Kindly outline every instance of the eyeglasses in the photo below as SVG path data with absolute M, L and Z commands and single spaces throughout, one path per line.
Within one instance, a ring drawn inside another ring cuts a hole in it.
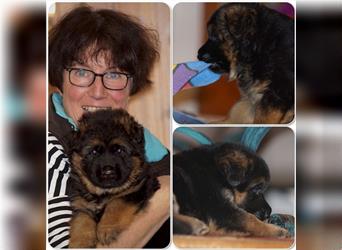
M 80 87 L 88 87 L 92 85 L 94 83 L 97 76 L 100 76 L 102 81 L 103 86 L 107 89 L 112 90 L 122 90 L 126 88 L 128 83 L 128 79 L 133 77 L 132 76 L 126 73 L 112 71 L 101 74 L 98 74 L 92 71 L 87 69 L 77 68 L 66 68 L 65 70 L 69 72 L 69 80 L 71 84 Z

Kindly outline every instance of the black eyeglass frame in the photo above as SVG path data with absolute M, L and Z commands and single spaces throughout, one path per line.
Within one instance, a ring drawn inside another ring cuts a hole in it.
M 78 87 L 89 87 L 94 83 L 97 76 L 100 76 L 101 78 L 102 85 L 107 89 L 110 90 L 115 90 L 117 91 L 125 89 L 127 87 L 129 79 L 134 77 L 130 74 L 121 72 L 114 71 L 110 71 L 100 74 L 97 73 L 91 70 L 82 68 L 65 68 L 66 71 L 69 72 L 69 80 L 70 84 L 71 84 Z M 71 81 L 71 71 L 73 70 L 84 70 L 90 72 L 92 72 L 94 76 L 93 79 L 89 85 L 85 86 L 80 86 L 76 84 Z M 105 84 L 103 79 L 104 75 L 108 74 L 109 73 L 114 73 L 122 75 L 125 75 L 127 79 L 126 82 L 126 83 L 123 88 L 118 88 L 114 89 L 112 88 L 108 88 Z

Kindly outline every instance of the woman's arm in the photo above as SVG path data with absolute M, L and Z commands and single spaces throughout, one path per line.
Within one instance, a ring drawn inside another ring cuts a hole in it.
M 128 248 L 142 248 L 152 237 L 155 234 L 170 215 L 170 176 L 159 176 L 158 179 L 160 183 L 160 189 L 154 194 L 144 212 L 138 214 L 134 221 L 129 227 L 129 228 L 121 233 L 116 241 L 107 246 L 97 245 L 97 247 Z

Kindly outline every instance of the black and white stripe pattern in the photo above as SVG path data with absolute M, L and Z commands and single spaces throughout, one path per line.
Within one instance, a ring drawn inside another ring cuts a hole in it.
M 48 160 L 49 170 L 48 191 L 49 195 L 48 208 L 48 240 L 51 246 L 55 248 L 67 248 L 69 241 L 69 224 L 72 214 L 69 198 L 66 193 L 66 186 L 69 175 L 69 171 L 70 167 L 68 158 L 65 154 L 62 146 L 56 137 L 49 133 L 48 140 Z

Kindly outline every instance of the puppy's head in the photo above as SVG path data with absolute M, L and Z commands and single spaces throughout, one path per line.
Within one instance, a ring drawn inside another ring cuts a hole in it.
M 207 25 L 208 35 L 208 39 L 204 45 L 198 50 L 198 59 L 212 64 L 211 68 L 214 72 L 223 73 L 230 73 L 234 76 L 236 69 L 237 58 L 244 57 L 243 59 L 248 61 L 249 57 L 253 54 L 251 52 L 256 49 L 255 40 L 257 29 L 257 21 L 259 9 L 263 7 L 256 3 L 231 3 L 224 5 L 213 14 Z
M 83 183 L 91 193 L 98 193 L 98 190 L 106 189 L 109 192 L 116 193 L 130 188 L 143 175 L 145 166 L 144 161 L 144 136 L 143 127 L 136 122 L 126 111 L 120 109 L 116 110 L 104 110 L 86 113 L 79 122 L 79 128 L 73 138 L 71 153 L 72 166 L 81 179 Z
M 227 199 L 246 211 L 255 215 L 260 219 L 263 220 L 267 219 L 271 213 L 271 208 L 265 199 L 263 195 L 269 184 L 270 178 L 269 169 L 264 161 L 254 153 L 239 145 L 225 144 L 220 149 L 220 151 L 216 158 L 217 164 L 225 177 L 226 183 L 226 188 L 222 191 L 222 195 Z

